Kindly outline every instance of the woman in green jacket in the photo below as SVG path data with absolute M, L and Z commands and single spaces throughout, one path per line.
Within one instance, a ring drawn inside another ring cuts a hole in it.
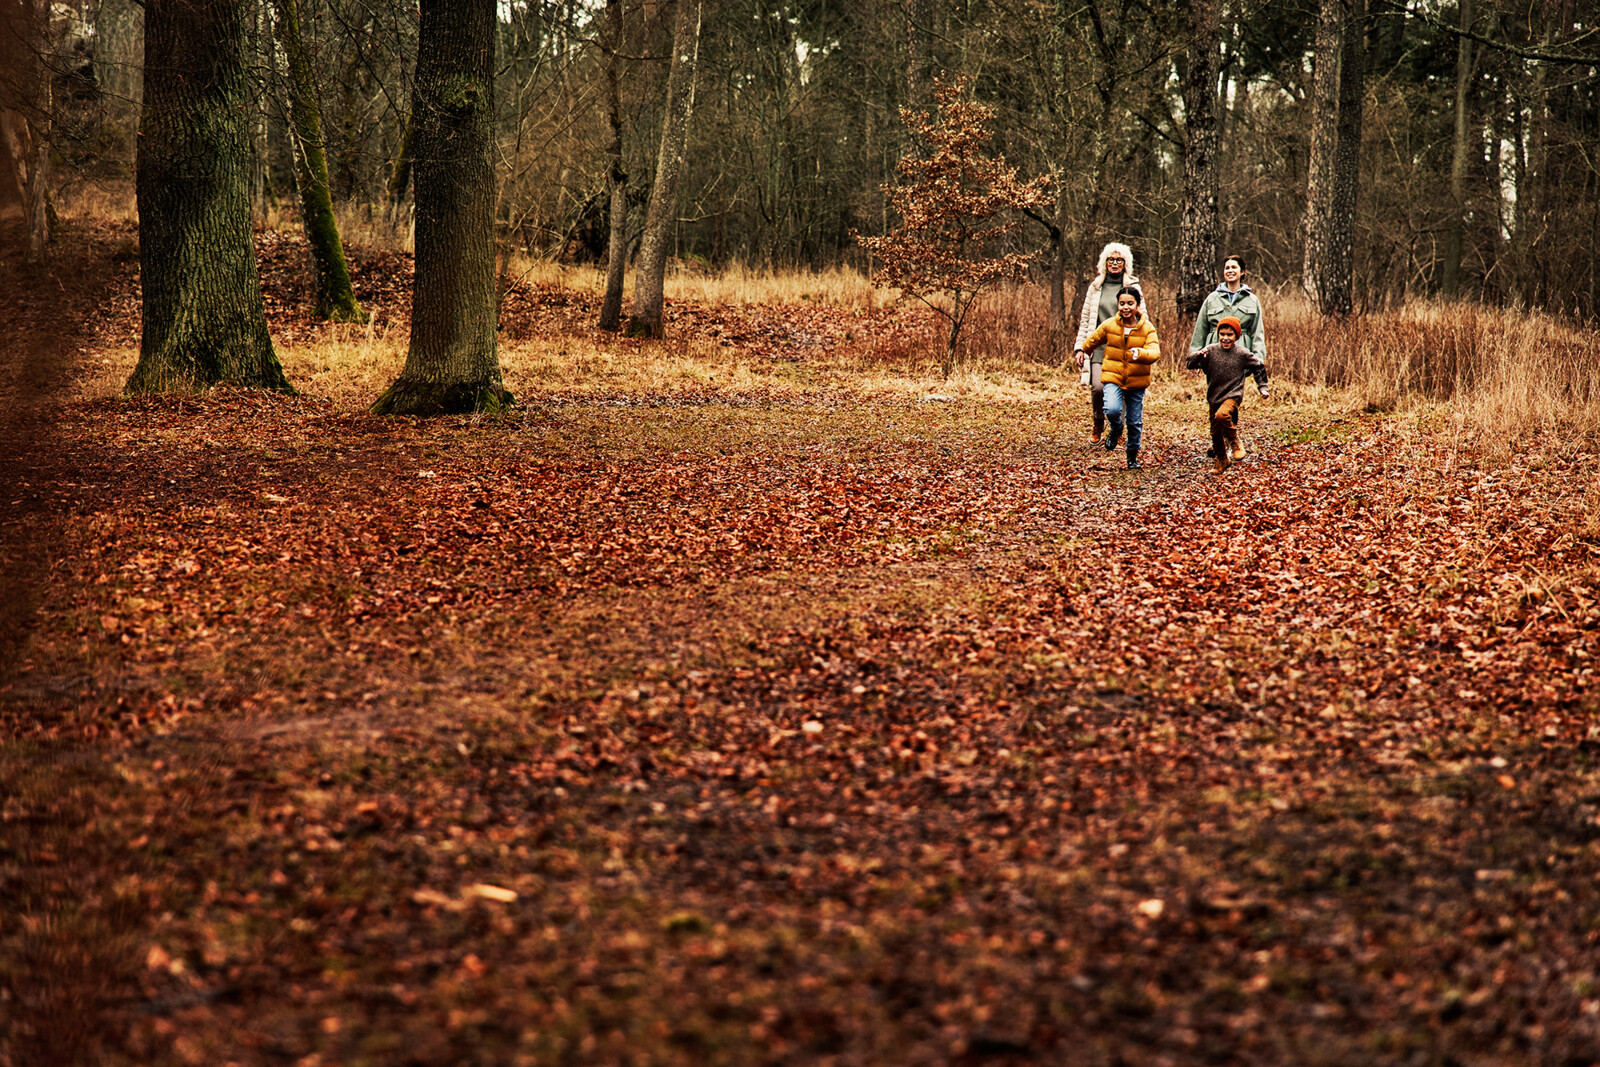
M 1244 280 L 1246 272 L 1241 256 L 1231 255 L 1224 260 L 1222 281 L 1205 299 L 1196 318 L 1190 352 L 1198 351 L 1218 342 L 1217 324 L 1226 317 L 1239 319 L 1242 331 L 1236 342 L 1250 351 L 1261 363 L 1251 369 L 1257 388 L 1265 396 L 1267 379 L 1264 322 L 1259 299 Z M 1242 458 L 1245 450 L 1241 438 L 1235 458 Z
M 1218 341 L 1217 325 L 1224 317 L 1239 318 L 1244 333 L 1237 340 L 1264 362 L 1266 357 L 1264 326 L 1261 306 L 1258 297 L 1244 280 L 1245 270 L 1240 256 L 1231 255 L 1224 261 L 1223 279 L 1206 298 L 1197 316 L 1190 351 L 1202 349 Z

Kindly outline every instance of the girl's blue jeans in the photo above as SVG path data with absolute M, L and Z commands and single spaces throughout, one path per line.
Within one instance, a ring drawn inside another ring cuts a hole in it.
M 1128 461 L 1132 461 L 1137 457 L 1142 437 L 1142 417 L 1146 387 L 1128 389 L 1108 381 L 1104 386 L 1104 406 L 1106 419 L 1110 425 L 1113 436 L 1121 436 L 1126 418 L 1126 453 Z

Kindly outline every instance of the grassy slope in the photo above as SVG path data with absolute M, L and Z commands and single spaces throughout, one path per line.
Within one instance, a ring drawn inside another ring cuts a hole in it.
M 508 420 L 379 421 L 356 413 L 398 348 L 378 328 L 364 370 L 335 346 L 287 350 L 290 374 L 329 376 L 303 400 L 222 393 L 198 400 L 118 401 L 107 394 L 127 350 L 91 341 L 34 469 L 8 483 L 7 543 L 36 545 L 34 633 L 0 692 L 0 1062 L 186 1063 L 753 1062 L 1588 1063 L 1600 1056 L 1600 847 L 1592 453 L 1579 440 L 1484 462 L 1479 444 L 1448 419 L 1352 416 L 1296 400 L 1246 408 L 1256 455 L 1221 480 L 1206 477 L 1199 405 L 1170 374 L 1149 408 L 1150 470 L 1137 476 L 1083 445 L 1082 394 L 1053 372 L 1015 367 L 940 386 L 953 402 L 922 402 L 931 383 L 871 350 L 694 342 L 687 352 L 534 339 L 508 348 L 508 377 L 530 404 Z

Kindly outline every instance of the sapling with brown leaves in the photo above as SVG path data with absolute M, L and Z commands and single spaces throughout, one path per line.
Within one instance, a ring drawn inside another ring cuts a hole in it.
M 1022 224 L 1017 213 L 1049 203 L 1049 177 L 1022 181 L 1002 156 L 987 156 L 993 110 L 969 98 L 967 79 L 957 77 L 935 83 L 936 112 L 930 117 L 902 108 L 901 117 L 924 152 L 907 154 L 897 166 L 901 182 L 885 187 L 901 224 L 883 237 L 855 237 L 881 264 L 872 276 L 875 285 L 894 288 L 919 300 L 946 319 L 949 326 L 941 369 L 947 378 L 955 366 L 962 330 L 979 294 L 1003 282 L 1022 279 L 1038 253 L 1009 250 L 1007 238 Z

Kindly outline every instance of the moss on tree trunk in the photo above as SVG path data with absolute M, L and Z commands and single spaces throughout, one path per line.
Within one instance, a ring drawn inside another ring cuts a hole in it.
M 145 75 L 137 173 L 143 301 L 143 329 L 139 362 L 126 387 L 132 393 L 199 391 L 218 383 L 293 392 L 274 351 L 265 317 L 252 238 L 249 193 L 249 127 L 252 95 L 246 72 L 246 30 L 242 6 L 232 0 L 147 0 L 145 11 Z
M 493 210 L 495 0 L 422 0 L 413 112 L 414 192 L 416 224 L 412 330 L 406 364 L 400 376 L 373 406 L 373 413 L 431 415 L 503 410 L 510 402 L 498 363 Z
M 302 211 L 303 225 L 315 267 L 317 281 L 316 316 L 336 321 L 365 323 L 369 319 L 355 297 L 333 210 L 320 115 L 310 66 L 300 28 L 297 0 L 273 0 L 277 33 L 289 67 L 291 121 L 296 145 L 296 176 Z

